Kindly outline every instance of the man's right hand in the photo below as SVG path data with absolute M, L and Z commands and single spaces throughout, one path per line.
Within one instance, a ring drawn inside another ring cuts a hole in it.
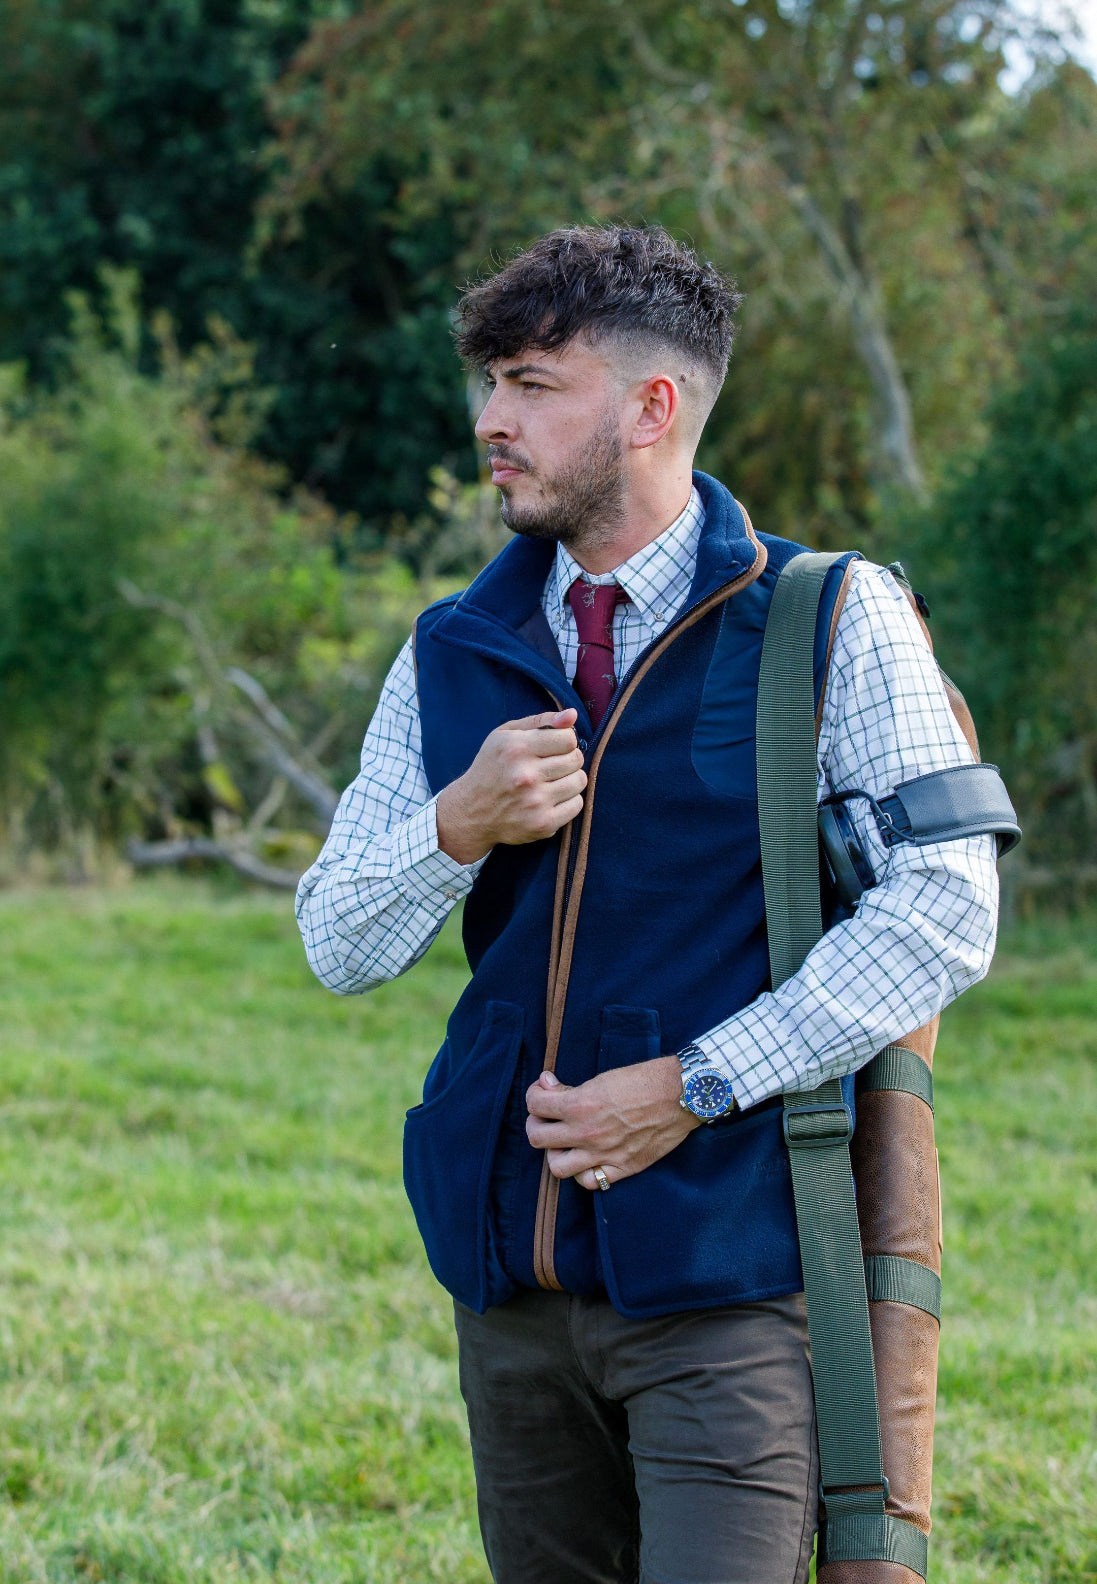
M 504 723 L 488 735 L 469 769 L 440 793 L 436 807 L 439 848 L 460 863 L 469 864 L 483 857 L 498 843 L 520 845 L 549 837 L 579 814 L 587 778 L 574 729 L 577 712 L 572 708 Z

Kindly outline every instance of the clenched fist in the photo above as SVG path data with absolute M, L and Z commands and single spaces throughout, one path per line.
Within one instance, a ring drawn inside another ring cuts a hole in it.
M 502 724 L 488 735 L 469 769 L 440 793 L 436 807 L 439 848 L 460 863 L 468 864 L 486 855 L 498 842 L 516 846 L 549 837 L 579 814 L 587 778 L 574 730 L 577 712 L 568 708 Z

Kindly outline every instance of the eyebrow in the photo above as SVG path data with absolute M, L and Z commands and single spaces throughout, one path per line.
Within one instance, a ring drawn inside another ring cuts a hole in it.
M 528 374 L 545 375 L 551 377 L 556 377 L 554 371 L 544 366 L 531 363 L 517 366 L 504 371 L 501 377 L 510 380 L 516 379 Z

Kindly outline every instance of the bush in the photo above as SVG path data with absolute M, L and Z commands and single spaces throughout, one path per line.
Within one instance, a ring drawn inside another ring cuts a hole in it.
M 1028 825 L 1027 854 L 1058 865 L 1094 854 L 1097 843 L 1097 516 L 1097 325 L 1080 317 L 1036 344 L 1022 361 L 1020 379 L 988 408 L 986 443 L 953 466 L 930 512 L 915 528 L 919 574 L 931 594 L 946 663 L 969 698 L 982 736 L 985 756 L 1002 764 Z
M 27 845 L 72 850 L 83 842 L 176 835 L 240 824 L 265 798 L 287 826 L 321 832 L 324 821 L 291 784 L 278 789 L 275 742 L 335 785 L 348 778 L 382 678 L 418 607 L 431 595 L 394 556 L 339 560 L 356 528 L 247 449 L 266 406 L 252 382 L 249 352 L 215 321 L 209 343 L 183 358 L 164 319 L 153 324 L 162 355 L 156 376 L 139 372 L 141 325 L 134 278 L 115 271 L 105 276 L 109 309 L 104 323 L 75 295 L 67 381 L 52 395 L 30 397 L 18 369 L 6 367 L 0 387 L 0 705 L 4 719 L 0 775 L 12 836 Z

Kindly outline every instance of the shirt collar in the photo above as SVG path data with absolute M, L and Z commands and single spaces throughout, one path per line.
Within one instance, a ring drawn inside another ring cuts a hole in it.
M 585 572 L 562 544 L 558 544 L 553 575 L 555 602 L 561 613 L 566 609 L 567 593 L 577 576 L 595 584 L 618 582 L 642 617 L 657 621 L 667 620 L 679 610 L 687 598 L 695 571 L 698 545 L 705 514 L 700 495 L 694 485 L 685 509 L 668 528 L 610 573 L 595 576 Z

